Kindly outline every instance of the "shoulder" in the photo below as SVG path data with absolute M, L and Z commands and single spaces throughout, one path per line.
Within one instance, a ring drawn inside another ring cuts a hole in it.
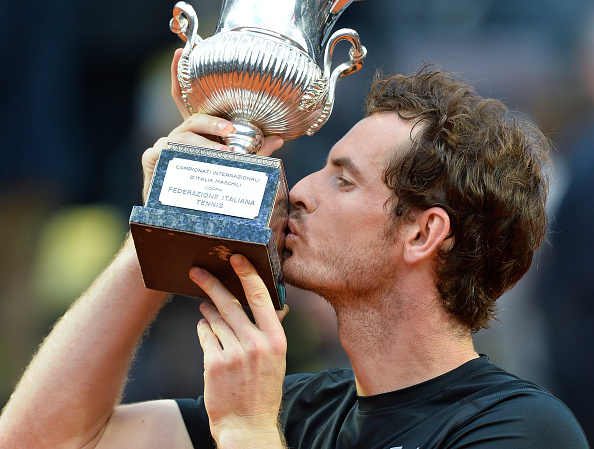
M 589 447 L 582 430 L 575 417 L 566 405 L 542 387 L 514 376 L 494 366 L 492 370 L 467 380 L 481 385 L 475 392 L 460 401 L 467 404 L 465 409 L 470 412 L 460 419 L 458 430 L 455 434 L 455 439 L 459 444 L 451 447 L 475 447 L 488 448 L 503 444 L 510 448 L 527 448 L 532 447 L 547 448 L 568 447 L 585 449 Z
M 588 447 L 584 434 L 576 418 L 566 405 L 553 395 L 542 389 L 520 390 L 516 391 L 500 403 L 496 415 L 502 419 L 505 415 L 513 417 L 515 422 L 509 426 L 510 430 L 519 431 L 532 441 L 540 441 L 539 447 L 559 447 L 584 448 Z

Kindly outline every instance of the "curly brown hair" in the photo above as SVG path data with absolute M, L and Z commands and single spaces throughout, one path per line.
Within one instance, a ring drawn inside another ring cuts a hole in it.
M 411 219 L 416 212 L 436 206 L 443 208 L 449 215 L 451 244 L 441 246 L 435 262 L 436 284 L 446 308 L 473 332 L 487 327 L 496 314 L 496 300 L 506 291 L 512 288 L 530 267 L 534 252 L 545 238 L 547 222 L 545 207 L 551 168 L 549 154 L 551 143 L 536 126 L 529 121 L 511 113 L 500 101 L 482 98 L 468 85 L 456 80 L 451 74 L 426 66 L 413 76 L 396 75 L 386 78 L 376 77 L 366 103 L 367 115 L 385 112 L 397 112 L 401 118 L 421 127 L 413 140 L 410 150 L 392 158 L 384 173 L 384 183 L 393 190 L 391 213 L 397 223 L 403 219 Z

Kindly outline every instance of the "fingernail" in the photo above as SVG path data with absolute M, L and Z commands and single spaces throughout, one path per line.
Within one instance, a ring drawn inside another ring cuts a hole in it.
M 207 309 L 215 307 L 214 306 L 209 300 L 205 300 L 200 303 L 199 308 L 202 312 L 203 309 Z
M 190 271 L 190 277 L 198 281 L 202 280 L 205 276 L 206 272 L 201 268 L 197 267 L 193 267 Z
M 230 256 L 230 263 L 236 268 L 240 268 L 244 266 L 245 265 L 245 261 L 244 257 L 238 254 L 237 254 Z
M 217 125 L 217 129 L 220 133 L 221 132 L 227 128 L 227 127 L 232 126 L 232 123 L 227 121 L 220 121 Z

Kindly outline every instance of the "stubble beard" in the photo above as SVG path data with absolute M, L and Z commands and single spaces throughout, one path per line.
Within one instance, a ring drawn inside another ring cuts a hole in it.
M 341 309 L 366 306 L 376 298 L 384 293 L 394 275 L 387 250 L 389 243 L 384 234 L 364 248 L 350 248 L 341 251 L 333 247 L 313 247 L 312 251 L 316 261 L 299 260 L 297 255 L 289 255 L 283 263 L 283 274 L 287 283 L 298 288 L 310 291 L 326 299 L 338 313 Z M 300 237 L 304 244 L 308 244 L 308 240 L 302 236 L 308 231 L 302 227 L 304 232 Z

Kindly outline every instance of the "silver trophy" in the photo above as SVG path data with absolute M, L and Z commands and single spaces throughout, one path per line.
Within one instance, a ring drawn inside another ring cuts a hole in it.
M 334 104 L 336 82 L 341 78 L 360 69 L 366 53 L 355 30 L 343 29 L 330 35 L 333 26 L 340 15 L 353 0 L 223 0 L 221 16 L 215 34 L 204 40 L 197 35 L 198 22 L 193 7 L 182 1 L 175 5 L 170 28 L 186 42 L 178 67 L 178 76 L 185 104 L 190 113 L 204 113 L 225 118 L 233 122 L 236 131 L 224 140 L 232 151 L 223 151 L 172 143 L 161 152 L 145 206 L 134 206 L 129 220 L 146 287 L 154 289 L 203 298 L 207 295 L 189 279 L 188 272 L 192 266 L 200 266 L 215 274 L 242 303 L 246 304 L 245 294 L 228 261 L 231 254 L 240 252 L 250 259 L 268 288 L 275 307 L 282 308 L 285 294 L 281 265 L 288 208 L 288 191 L 281 160 L 256 155 L 264 136 L 277 135 L 286 140 L 315 133 L 329 118 Z M 344 40 L 350 42 L 349 60 L 332 69 L 332 56 L 336 44 Z
M 233 122 L 237 131 L 224 141 L 233 151 L 255 153 L 260 147 L 263 136 L 276 135 L 288 141 L 304 134 L 312 135 L 328 120 L 333 107 L 337 80 L 361 69 L 366 53 L 355 30 L 341 29 L 330 36 L 330 32 L 339 16 L 353 0 L 224 0 L 220 19 L 214 35 L 204 40 L 197 34 L 198 22 L 194 9 L 186 2 L 177 2 L 169 28 L 186 42 L 178 68 L 178 76 L 185 105 L 190 112 L 200 112 L 226 118 Z M 350 42 L 349 60 L 331 70 L 333 52 L 337 43 L 344 40 Z

